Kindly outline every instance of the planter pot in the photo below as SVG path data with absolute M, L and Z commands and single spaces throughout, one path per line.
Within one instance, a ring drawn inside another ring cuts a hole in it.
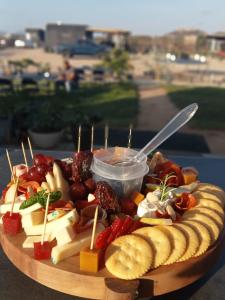
M 63 136 L 64 132 L 64 128 L 63 130 L 57 132 L 49 133 L 38 133 L 31 130 L 28 130 L 28 133 L 33 143 L 37 146 L 44 149 L 47 149 L 55 147 L 61 140 Z

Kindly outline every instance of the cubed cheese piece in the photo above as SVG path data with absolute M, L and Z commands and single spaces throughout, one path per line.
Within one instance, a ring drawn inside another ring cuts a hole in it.
M 40 210 L 42 211 L 34 211 L 29 214 L 26 214 L 22 216 L 22 225 L 23 229 L 25 227 L 33 226 L 35 225 L 42 224 L 44 221 L 44 213 L 45 215 L 44 211 Z
M 1 204 L 0 207 L 0 214 L 4 214 L 8 211 L 11 211 L 12 203 L 3 203 L 5 204 Z M 21 202 L 16 202 L 14 203 L 13 212 L 19 212 L 19 208 L 21 204 Z
M 138 206 L 140 202 L 144 200 L 145 198 L 146 197 L 142 194 L 136 191 L 131 195 L 131 200 Z
M 20 209 L 19 211 L 22 216 L 28 214 L 29 214 L 34 211 L 40 210 L 42 208 L 41 204 L 37 203 L 33 204 L 33 205 L 29 207 L 24 209 Z
M 54 177 L 51 173 L 47 173 L 45 177 L 51 192 L 53 192 L 57 190 L 56 185 L 56 183 Z
M 96 273 L 99 269 L 102 256 L 101 253 L 102 253 L 101 249 L 96 249 L 90 250 L 90 248 L 88 246 L 80 251 L 80 269 L 81 271 L 92 272 Z
M 62 228 L 68 225 L 68 221 L 72 224 L 77 223 L 79 220 L 79 216 L 75 208 L 73 210 L 67 213 L 67 214 L 60 218 L 46 223 L 46 233 L 51 233 L 56 232 Z M 38 224 L 40 225 L 36 225 L 23 228 L 26 234 L 27 235 L 40 235 L 42 234 L 43 226 L 42 224 Z
M 90 246 L 91 240 L 92 228 L 81 233 L 76 235 L 75 240 L 67 244 L 53 247 L 52 252 L 52 261 L 55 265 L 56 264 L 65 259 L 79 253 L 82 248 Z M 104 226 L 101 224 L 97 224 L 96 228 L 96 232 L 95 236 L 103 230 L 104 230 Z
M 57 209 L 53 211 L 47 215 L 47 220 L 50 221 L 57 219 L 65 215 L 66 213 L 67 212 L 61 209 Z
M 42 236 L 30 236 L 26 238 L 22 245 L 23 248 L 33 248 L 33 243 L 36 242 L 41 242 Z M 49 241 L 50 243 L 53 239 L 52 240 L 51 235 L 47 234 L 45 234 L 44 242 L 45 241 Z
M 73 227 L 74 226 L 70 224 L 56 232 L 55 233 L 54 235 L 57 241 L 57 245 L 63 245 L 68 243 L 74 240 L 74 239 L 76 235 L 75 231 Z

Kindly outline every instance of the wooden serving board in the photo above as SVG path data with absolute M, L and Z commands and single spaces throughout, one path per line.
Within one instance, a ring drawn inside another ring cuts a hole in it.
M 48 287 L 67 294 L 93 299 L 134 299 L 135 295 L 142 297 L 149 297 L 155 295 L 161 295 L 184 287 L 192 283 L 202 277 L 206 272 L 210 270 L 219 258 L 222 251 L 225 245 L 225 235 L 223 230 L 216 244 L 209 249 L 206 253 L 199 257 L 190 259 L 184 262 L 176 263 L 169 266 L 162 266 L 148 273 L 138 280 L 129 281 L 119 280 L 113 277 L 105 268 L 95 274 L 82 272 L 79 269 L 79 255 L 67 259 L 54 266 L 51 261 L 38 261 L 33 258 L 33 249 L 23 249 L 22 244 L 26 237 L 24 232 L 12 237 L 4 234 L 2 226 L 0 224 L 0 242 L 5 253 L 13 264 L 22 272 L 34 280 Z

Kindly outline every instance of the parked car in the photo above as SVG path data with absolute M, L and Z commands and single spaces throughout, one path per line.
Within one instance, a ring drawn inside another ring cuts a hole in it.
M 59 53 L 63 54 L 64 56 L 71 57 L 75 55 L 100 55 L 108 51 L 110 48 L 105 45 L 103 45 L 97 44 L 91 41 L 83 40 L 81 40 L 72 45 L 61 44 L 56 47 L 55 48 L 56 52 Z

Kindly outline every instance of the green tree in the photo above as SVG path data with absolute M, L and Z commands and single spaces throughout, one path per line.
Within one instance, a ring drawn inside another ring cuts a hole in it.
M 132 68 L 129 61 L 129 54 L 125 51 L 121 49 L 113 49 L 112 51 L 106 54 L 103 61 L 103 65 L 107 68 L 110 69 L 117 79 L 120 80 L 124 79 L 128 74 L 128 73 Z

